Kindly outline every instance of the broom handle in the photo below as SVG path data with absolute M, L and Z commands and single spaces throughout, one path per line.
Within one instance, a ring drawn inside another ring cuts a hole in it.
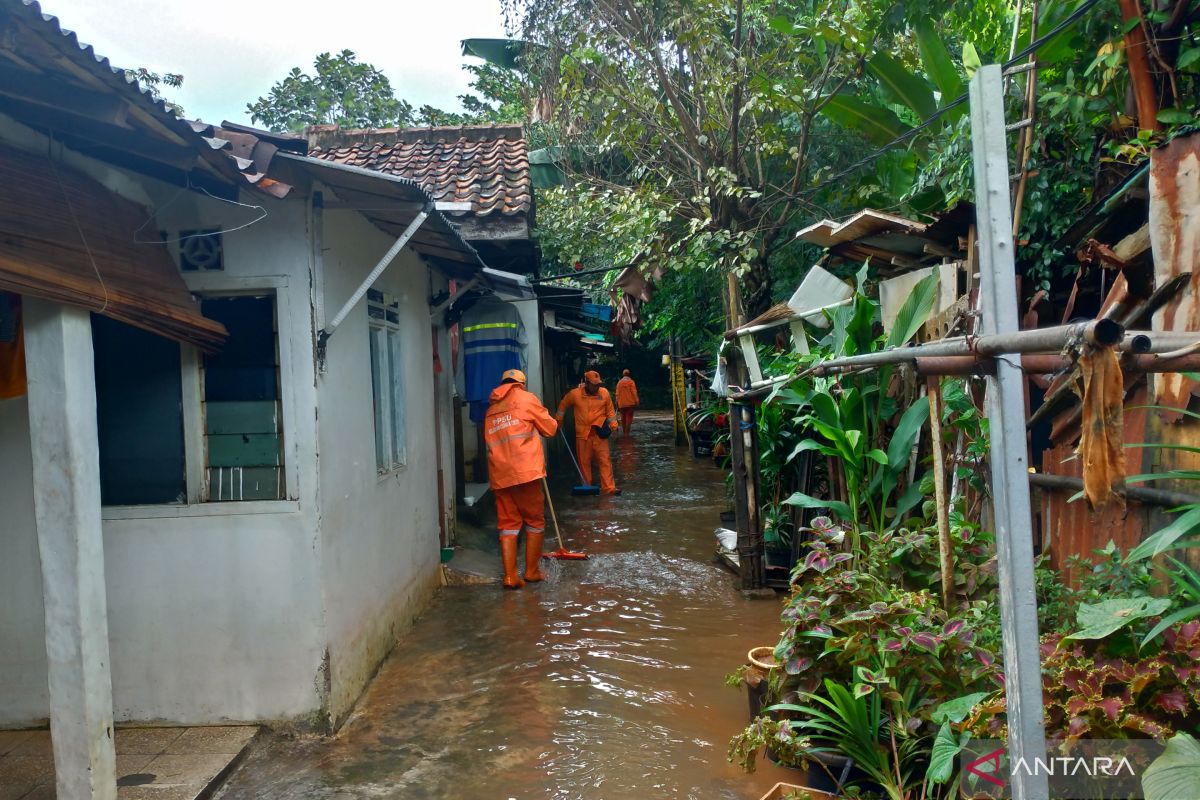
M 579 464 L 571 448 L 570 444 L 562 430 L 561 424 L 558 429 L 559 432 L 562 437 L 572 461 L 576 468 L 582 484 L 591 486 L 590 482 L 585 480 Z
M 556 536 L 560 550 L 565 550 L 554 507 L 550 495 L 550 491 L 545 476 L 541 477 L 547 504 L 550 510 L 552 519 L 555 529 Z

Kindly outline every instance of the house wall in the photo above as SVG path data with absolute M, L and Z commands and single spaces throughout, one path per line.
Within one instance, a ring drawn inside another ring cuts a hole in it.
M 3 517 L 0 531 L 0 677 L 0 728 L 46 723 L 49 711 L 41 572 L 33 510 L 32 462 L 28 423 L 28 405 L 25 397 L 0 401 L 0 513 Z
M 407 249 L 398 256 L 374 286 L 400 300 L 407 453 L 407 466 L 381 476 L 376 467 L 372 389 L 366 301 L 362 299 L 328 341 L 325 372 L 319 377 L 322 570 L 330 653 L 330 717 L 338 724 L 399 636 L 423 608 L 438 584 L 439 536 L 434 395 L 436 384 L 446 393 L 447 382 L 435 380 L 427 293 L 431 290 L 428 268 Z M 331 318 L 394 242 L 352 211 L 325 211 L 323 231 L 325 252 L 321 269 L 323 312 Z M 446 492 L 453 496 L 453 473 L 449 473 Z M 448 393 L 442 399 L 444 410 L 451 409 Z M 451 455 L 443 423 L 442 440 Z
M 313 720 L 325 702 L 325 645 L 317 527 L 316 436 L 309 237 L 304 199 L 269 202 L 246 198 L 266 211 L 266 218 L 246 228 L 223 234 L 225 269 L 222 273 L 187 274 L 189 289 L 207 293 L 272 292 L 276 295 L 287 500 L 265 502 L 197 504 L 189 507 L 125 507 L 105 510 L 105 535 L 115 712 L 118 719 L 203 723 L 231 720 Z M 173 239 L 179 229 L 210 228 L 230 230 L 256 218 L 261 212 L 188 193 L 171 200 L 160 191 L 158 221 Z
M 115 720 L 196 724 L 259 720 L 319 721 L 326 695 L 324 618 L 320 580 L 316 474 L 311 467 L 316 457 L 314 365 L 309 273 L 311 257 L 304 200 L 253 201 L 266 209 L 267 218 L 224 237 L 225 272 L 194 276 L 193 291 L 272 289 L 278 293 L 281 380 L 289 499 L 270 502 L 108 507 L 102 511 Z M 6 522 L 0 528 L 0 699 L 0 725 L 11 727 L 43 723 L 48 715 L 40 567 L 33 518 L 28 423 L 24 399 L 0 402 L 0 505 Z M 158 207 L 157 227 L 174 236 L 180 228 L 236 228 L 258 217 L 259 211 L 197 196 L 71 153 L 67 160 L 126 197 Z M 38 146 L 36 138 L 21 139 L 19 126 L 0 124 L 0 138 Z

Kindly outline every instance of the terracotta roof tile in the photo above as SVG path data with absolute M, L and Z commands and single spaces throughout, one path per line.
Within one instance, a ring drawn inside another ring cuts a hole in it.
M 506 215 L 530 215 L 533 200 L 526 141 L 519 126 L 482 126 L 355 130 L 329 126 L 314 126 L 308 130 L 309 156 L 401 176 L 417 181 L 436 201 L 471 202 L 475 216 Z

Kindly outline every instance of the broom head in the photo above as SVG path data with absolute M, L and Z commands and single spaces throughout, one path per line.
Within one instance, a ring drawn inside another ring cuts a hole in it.
M 550 553 L 544 553 L 545 557 L 563 560 L 585 560 L 589 558 L 588 554 L 581 552 L 570 551 L 562 547 Z

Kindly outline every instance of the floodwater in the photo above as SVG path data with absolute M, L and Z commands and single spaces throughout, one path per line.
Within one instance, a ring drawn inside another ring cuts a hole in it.
M 548 561 L 548 581 L 505 592 L 495 585 L 444 588 L 411 631 L 404 636 L 336 737 L 270 738 L 256 747 L 216 796 L 222 800 L 249 798 L 331 798 L 624 800 L 664 798 L 758 798 L 778 781 L 795 777 L 765 762 L 750 776 L 726 762 L 727 741 L 748 721 L 745 691 L 724 686 L 724 676 L 742 663 L 749 648 L 777 641 L 779 602 L 745 599 L 735 590 L 732 574 L 713 562 L 714 530 L 726 494 L 722 476 L 708 461 L 691 459 L 686 448 L 674 448 L 669 426 L 636 423 L 632 440 L 613 439 L 617 480 L 624 493 L 618 498 L 570 498 L 568 474 L 554 490 L 567 547 L 589 552 L 588 561 Z

